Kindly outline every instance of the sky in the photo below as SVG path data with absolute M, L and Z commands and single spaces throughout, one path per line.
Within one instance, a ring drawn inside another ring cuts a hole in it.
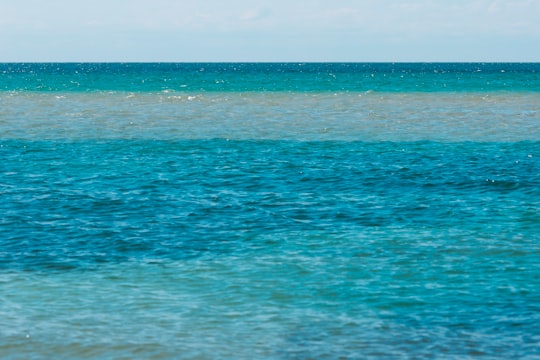
M 540 62 L 540 0 L 249 0 L 0 0 L 0 62 L 107 62 L 111 61 L 174 62 L 272 62 L 279 61 L 306 62 L 318 61 L 347 62 L 490 61 Z

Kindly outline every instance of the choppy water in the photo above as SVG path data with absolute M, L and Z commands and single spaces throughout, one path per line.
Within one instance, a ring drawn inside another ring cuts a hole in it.
M 0 73 L 0 183 L 0 357 L 8 359 L 227 358 L 241 359 L 518 358 L 540 358 L 540 83 L 537 64 L 1 64 Z

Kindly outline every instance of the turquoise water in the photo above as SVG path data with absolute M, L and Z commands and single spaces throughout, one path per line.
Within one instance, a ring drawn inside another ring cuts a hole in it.
M 475 91 L 540 91 L 540 63 L 315 63 L 134 63 L 32 64 L 9 64 L 0 64 L 0 90 L 57 91 L 159 91 L 166 90 L 227 92 L 250 91 L 369 91 L 401 92 L 420 91 L 424 92 L 441 91 L 445 92 L 452 91 L 462 92 Z
M 7 359 L 229 358 L 234 359 L 397 359 L 540 358 L 540 64 L 0 64 L 0 357 Z

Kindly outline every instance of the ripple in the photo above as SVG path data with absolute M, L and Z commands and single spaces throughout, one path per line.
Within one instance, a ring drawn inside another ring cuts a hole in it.
M 0 350 L 7 358 L 55 352 L 59 356 L 84 358 L 202 356 L 246 358 L 274 358 L 393 357 L 405 353 L 420 357 L 443 353 L 451 357 L 518 357 L 537 356 L 538 286 L 533 277 L 538 273 L 539 161 L 537 142 L 499 143 L 471 142 L 245 141 L 209 139 L 166 141 L 147 140 L 2 141 L 0 244 L 0 315 L 7 325 L 0 330 L 3 339 Z

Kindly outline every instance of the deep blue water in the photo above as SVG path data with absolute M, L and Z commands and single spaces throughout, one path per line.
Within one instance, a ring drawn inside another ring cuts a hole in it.
M 5 257 L 1 266 L 5 269 L 93 268 L 101 263 L 150 258 L 177 259 L 211 253 L 251 251 L 251 240 L 262 234 L 279 236 L 284 232 L 320 232 L 329 236 L 338 236 L 342 233 L 360 233 L 374 228 L 396 230 L 414 228 L 426 231 L 448 231 L 452 229 L 510 240 L 517 238 L 536 247 L 531 237 L 538 226 L 538 204 L 540 193 L 538 154 L 540 142 L 504 143 L 458 143 L 444 144 L 428 142 L 393 143 L 261 141 L 231 141 L 210 139 L 179 141 L 116 141 L 50 142 L 6 141 L 1 144 L 2 200 L 1 205 Z M 337 249 L 328 248 L 328 257 Z
M 225 358 L 297 359 L 352 358 L 534 359 L 540 357 L 540 171 L 540 102 L 538 64 L 0 64 L 0 223 L 0 357 L 8 359 Z

